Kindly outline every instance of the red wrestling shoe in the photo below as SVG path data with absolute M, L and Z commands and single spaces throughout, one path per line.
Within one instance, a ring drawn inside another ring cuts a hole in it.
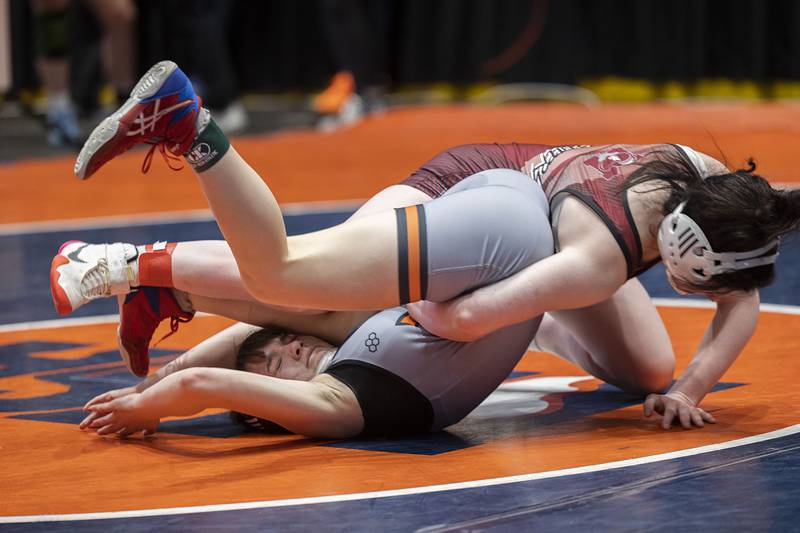
M 190 321 L 195 314 L 182 310 L 174 296 L 171 289 L 154 287 L 141 287 L 136 291 L 129 294 L 124 298 L 120 297 L 120 322 L 118 330 L 118 341 L 120 353 L 130 371 L 137 376 L 143 377 L 147 375 L 149 367 L 149 345 L 155 331 L 162 320 L 169 318 L 171 332 L 161 339 L 165 338 L 177 331 L 179 323 Z
M 132 91 L 131 96 L 116 112 L 101 122 L 90 135 L 79 154 L 74 169 L 75 175 L 80 179 L 87 179 L 107 162 L 137 144 L 147 143 L 153 145 L 145 158 L 141 171 L 147 172 L 156 146 L 172 169 L 180 169 L 169 164 L 171 160 L 177 160 L 188 151 L 197 134 L 197 120 L 201 110 L 201 102 L 185 74 L 172 61 L 162 61 L 152 67 L 139 81 Z

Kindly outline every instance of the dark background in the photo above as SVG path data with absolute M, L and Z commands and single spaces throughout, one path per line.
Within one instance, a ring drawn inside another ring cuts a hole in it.
M 800 2 L 787 0 L 372 0 L 367 3 L 377 22 L 369 42 L 386 71 L 388 81 L 394 86 L 442 81 L 463 84 L 487 80 L 499 82 L 552 82 L 576 84 L 588 78 L 607 76 L 660 80 L 690 81 L 705 78 L 760 81 L 800 79 Z M 208 11 L 225 10 L 225 38 L 242 91 L 318 90 L 336 69 L 322 27 L 322 0 L 195 0 L 188 10 L 178 2 L 139 0 L 140 70 L 165 57 L 175 42 L 187 44 L 182 37 L 185 27 L 200 24 Z M 12 42 L 15 90 L 36 85 L 31 15 L 27 0 L 11 0 Z M 76 38 L 72 67 L 90 75 L 98 57 L 96 39 L 100 32 L 79 0 L 74 7 Z

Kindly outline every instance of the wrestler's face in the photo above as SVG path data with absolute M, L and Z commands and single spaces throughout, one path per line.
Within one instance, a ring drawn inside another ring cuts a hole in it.
M 672 275 L 668 267 L 666 270 L 666 275 L 669 282 L 675 291 L 682 295 L 695 295 L 704 296 L 715 302 L 719 300 L 732 292 L 743 294 L 743 291 L 710 290 L 702 290 L 701 288 L 693 287 L 680 279 Z
M 250 363 L 247 367 L 248 371 L 279 378 L 297 380 L 308 381 L 317 375 L 320 363 L 326 354 L 337 349 L 332 345 L 314 336 L 290 334 L 286 333 L 271 340 L 262 348 L 265 358 L 264 362 Z

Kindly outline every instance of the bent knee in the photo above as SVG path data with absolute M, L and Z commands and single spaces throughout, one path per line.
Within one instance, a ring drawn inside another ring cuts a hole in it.
M 645 395 L 653 393 L 660 393 L 669 388 L 673 380 L 675 368 L 675 362 L 673 357 L 669 359 L 657 362 L 656 364 L 650 365 L 637 371 L 627 379 L 623 389 L 631 393 L 639 395 Z
M 246 290 L 256 299 L 262 302 L 268 301 L 269 286 L 260 275 L 253 273 L 246 272 L 242 270 L 241 273 L 241 280 Z

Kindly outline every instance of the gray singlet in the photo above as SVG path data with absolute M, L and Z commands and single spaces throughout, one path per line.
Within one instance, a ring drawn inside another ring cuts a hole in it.
M 549 220 L 548 202 L 539 184 L 523 173 L 504 169 L 483 171 L 463 180 L 441 197 L 424 204 L 427 227 L 428 261 L 428 301 L 444 301 L 509 276 L 553 253 L 553 240 Z M 347 361 L 364 363 L 381 368 L 405 380 L 427 398 L 433 409 L 433 431 L 458 422 L 486 398 L 509 374 L 529 346 L 541 321 L 539 317 L 496 331 L 474 342 L 464 343 L 445 340 L 430 334 L 410 320 L 403 306 L 377 313 L 354 331 L 335 354 L 328 369 Z

